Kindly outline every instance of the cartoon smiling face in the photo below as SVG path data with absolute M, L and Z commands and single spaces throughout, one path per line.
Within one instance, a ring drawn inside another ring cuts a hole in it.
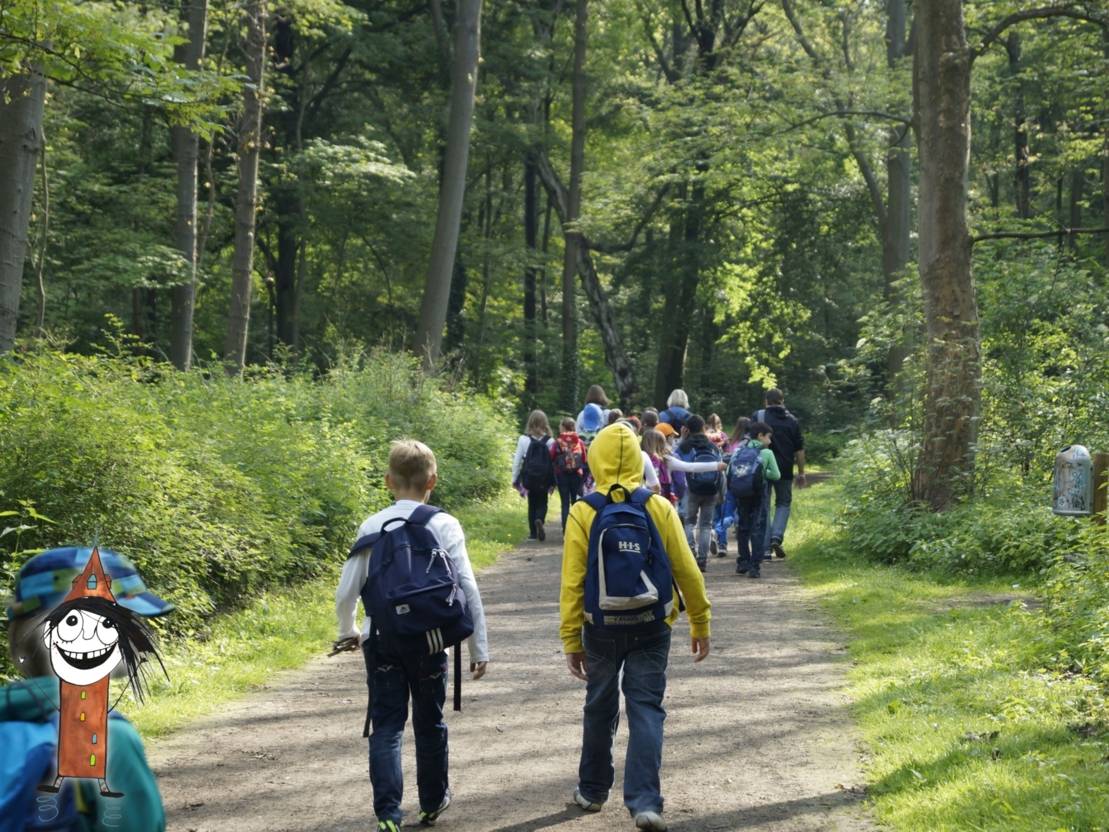
M 71 609 L 54 626 L 49 620 L 44 625 L 43 637 L 55 674 L 64 681 L 79 686 L 90 685 L 109 675 L 122 659 L 119 643 L 119 633 L 114 622 L 109 618 L 89 610 Z

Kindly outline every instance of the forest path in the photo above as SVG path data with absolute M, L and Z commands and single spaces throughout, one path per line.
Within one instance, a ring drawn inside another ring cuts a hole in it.
M 846 660 L 842 644 L 782 561 L 765 564 L 761 582 L 734 575 L 733 560 L 712 559 L 706 581 L 713 606 L 712 654 L 696 666 L 689 655 L 688 624 L 683 620 L 675 629 L 669 675 L 662 786 L 672 831 L 711 832 L 716 830 L 849 831 L 872 829 L 855 787 L 862 783 L 855 733 L 842 691 Z M 449 712 L 453 804 L 436 828 L 472 832 L 633 829 L 622 803 L 621 764 L 612 796 L 601 813 L 586 815 L 569 802 L 577 771 L 584 685 L 568 676 L 556 632 L 561 542 L 556 526 L 545 543 L 527 542 L 479 575 L 490 631 L 491 666 L 486 678 L 474 684 L 465 674 L 462 713 Z M 278 674 L 262 689 L 151 747 L 151 761 L 159 777 L 172 832 L 365 832 L 374 828 L 365 739 L 361 738 L 366 692 L 362 655 L 345 654 L 335 658 L 320 657 L 299 670 Z M 404 747 L 405 807 L 409 824 L 416 814 L 414 756 L 409 727 Z M 622 719 L 616 742 L 617 761 L 623 761 L 627 723 Z

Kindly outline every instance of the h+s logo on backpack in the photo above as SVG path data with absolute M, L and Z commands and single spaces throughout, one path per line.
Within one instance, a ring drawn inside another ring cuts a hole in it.
M 635 541 L 621 540 L 618 543 L 618 551 L 633 552 L 638 554 L 642 554 L 641 546 L 639 542 Z

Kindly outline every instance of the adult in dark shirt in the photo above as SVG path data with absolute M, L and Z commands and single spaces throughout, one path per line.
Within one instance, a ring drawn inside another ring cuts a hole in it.
M 791 507 L 795 467 L 798 488 L 806 486 L 804 440 L 798 421 L 785 407 L 783 391 L 773 387 L 767 391 L 764 398 L 764 407 L 754 413 L 751 420 L 768 424 L 774 430 L 771 446 L 781 473 L 781 478 L 772 483 L 774 495 L 774 510 L 773 521 L 767 528 L 767 544 L 777 558 L 787 557 L 783 545 Z

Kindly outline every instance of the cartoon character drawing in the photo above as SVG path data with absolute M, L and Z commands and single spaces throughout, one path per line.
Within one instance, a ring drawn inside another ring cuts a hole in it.
M 53 671 L 60 681 L 57 775 L 53 784 L 39 784 L 39 791 L 57 793 L 64 778 L 96 778 L 102 797 L 123 797 L 122 793 L 111 790 L 106 780 L 108 747 L 109 684 L 112 671 L 121 666 L 136 697 L 141 701 L 144 693 L 144 662 L 151 657 L 161 662 L 152 634 L 140 615 L 117 603 L 111 588 L 111 578 L 102 567 L 98 549 L 94 548 L 84 570 L 73 581 L 72 588 L 61 603 L 46 615 L 42 624 L 42 636 Z

